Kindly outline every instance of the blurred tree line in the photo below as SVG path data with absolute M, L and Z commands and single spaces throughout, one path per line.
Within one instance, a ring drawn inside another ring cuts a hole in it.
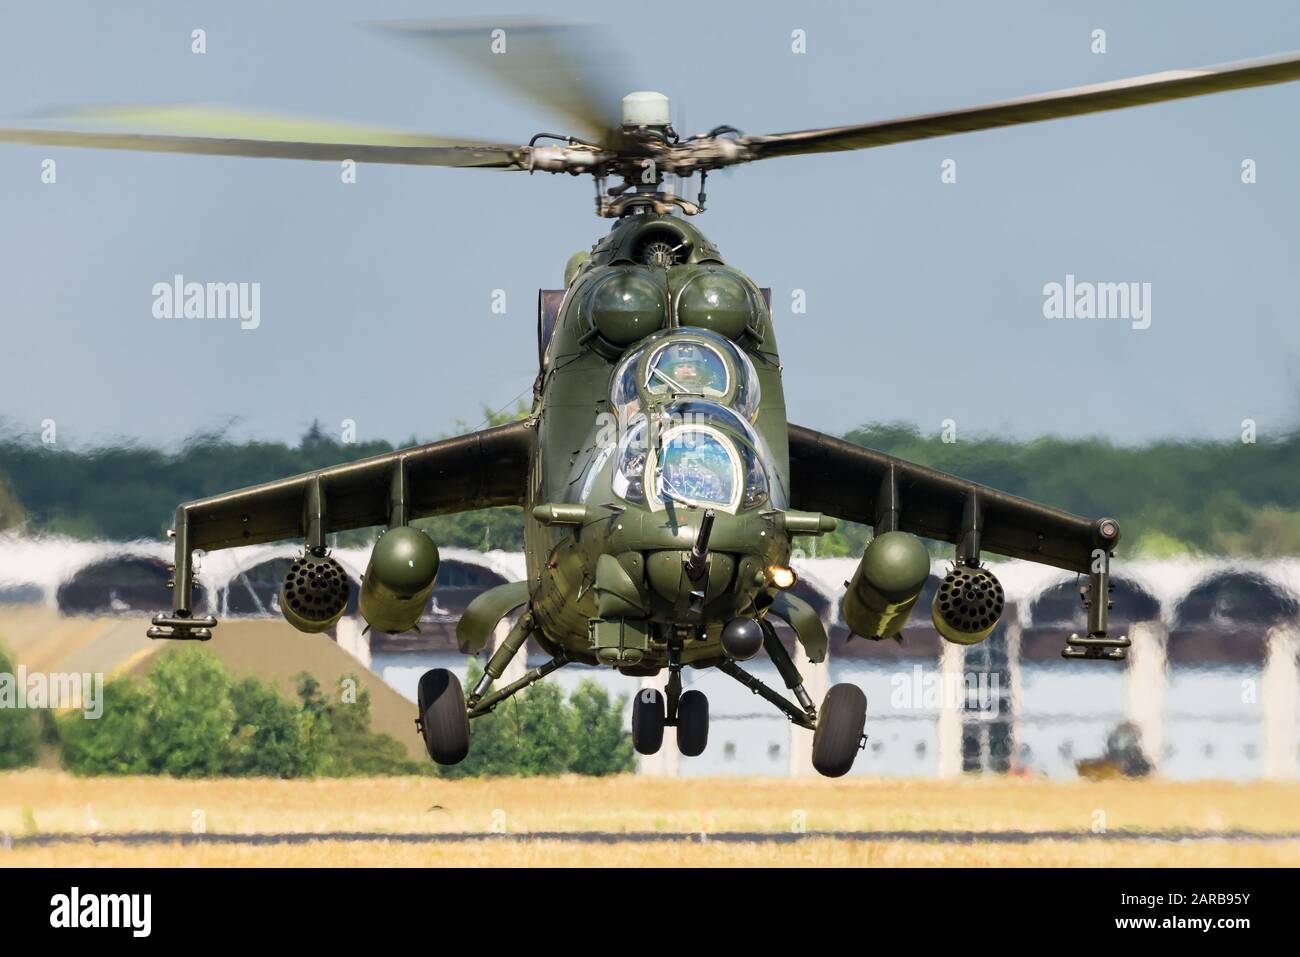
M 354 676 L 340 676 L 335 694 L 325 695 L 316 679 L 305 672 L 298 677 L 296 702 L 285 699 L 278 690 L 250 677 L 237 681 L 217 658 L 200 649 L 191 648 L 166 654 L 143 678 L 117 677 L 104 685 L 103 714 L 93 720 L 74 710 L 57 720 L 57 742 L 62 766 L 77 774 L 163 774 L 177 777 L 252 776 L 286 778 L 425 773 L 425 765 L 410 759 L 405 748 L 392 736 L 370 730 L 370 694 Z
M 1114 515 L 1126 530 L 1122 554 L 1165 557 L 1192 552 L 1262 557 L 1300 553 L 1300 433 L 1244 441 L 1200 442 L 1162 441 L 1142 446 L 1118 446 L 1102 439 L 1043 438 L 1021 442 L 986 436 L 963 436 L 951 444 L 906 425 L 875 423 L 849 432 L 846 439 L 1087 516 Z M 344 444 L 314 425 L 296 446 L 265 442 L 232 442 L 219 435 L 198 435 L 176 453 L 135 446 L 73 452 L 15 438 L 0 438 L 0 525 L 85 538 L 156 538 L 170 525 L 172 508 L 180 502 L 393 450 L 387 442 Z M 515 550 L 523 547 L 519 509 L 490 509 L 420 521 L 440 545 Z M 804 551 L 826 556 L 858 554 L 870 535 L 866 527 L 847 524 L 831 536 L 803 542 Z M 524 408 L 485 417 L 486 424 L 498 424 L 525 414 Z M 370 540 L 369 531 L 341 537 L 343 544 Z
M 450 777 L 493 775 L 612 774 L 633 770 L 632 744 L 622 722 L 626 697 L 613 700 L 595 681 L 583 680 L 568 700 L 555 684 L 538 685 L 473 723 L 470 758 L 454 768 L 439 768 L 428 760 L 413 761 L 397 739 L 371 729 L 370 694 L 354 676 L 342 676 L 328 694 L 314 676 L 300 673 L 294 701 L 252 677 L 238 681 L 218 659 L 202 649 L 189 648 L 165 654 L 141 679 L 125 676 L 112 679 L 103 686 L 102 714 L 93 719 L 76 710 L 57 716 L 50 710 L 0 707 L 0 770 L 35 765 L 46 747 L 56 752 L 63 768 L 81 775 L 145 774 L 181 777 L 244 776 L 283 778 L 439 774 Z M 13 674 L 10 662 L 0 650 L 0 674 Z
M 134 445 L 77 450 L 46 446 L 34 440 L 0 436 L 0 529 L 19 527 L 35 533 L 61 534 L 81 539 L 159 539 L 171 528 L 175 506 L 184 502 L 317 469 L 353 461 L 421 443 L 414 437 L 398 447 L 384 441 L 346 443 L 322 429 L 317 421 L 304 433 L 297 446 L 263 441 L 232 442 L 220 434 L 196 434 L 175 453 Z M 424 519 L 415 523 L 429 532 L 440 546 L 522 550 L 522 517 L 519 508 L 503 508 Z M 485 410 L 485 420 L 478 428 L 503 424 L 528 414 L 522 406 L 501 414 Z M 337 544 L 358 544 L 374 540 L 373 530 L 337 535 Z
M 583 679 L 566 702 L 563 691 L 554 683 L 540 683 L 498 705 L 495 710 L 471 721 L 471 752 L 461 764 L 440 769 L 441 775 L 452 778 L 503 775 L 537 776 L 570 773 L 599 776 L 632 771 L 635 765 L 631 737 L 624 727 L 623 713 L 628 697 L 610 698 L 609 693 L 595 681 Z M 466 687 L 474 687 L 483 674 L 483 668 L 471 659 Z
M 1260 557 L 1300 554 L 1300 461 L 1300 432 L 1259 438 L 1249 443 L 1234 439 L 1216 442 L 1163 440 L 1140 446 L 1119 446 L 1100 438 L 1067 439 L 1050 436 L 1023 442 L 987 436 L 962 437 L 953 443 L 903 424 L 874 424 L 849 432 L 844 439 L 1088 517 L 1112 516 L 1120 520 L 1124 531 L 1121 555 L 1165 558 L 1192 553 Z M 818 554 L 859 553 L 868 536 L 865 528 L 850 526 L 822 543 L 831 549 Z

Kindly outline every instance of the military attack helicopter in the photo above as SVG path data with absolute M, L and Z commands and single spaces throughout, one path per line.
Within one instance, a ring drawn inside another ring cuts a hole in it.
M 1110 563 L 1121 533 L 1114 518 L 1084 518 L 788 423 L 769 292 L 731 265 L 690 219 L 705 210 L 707 173 L 767 158 L 874 147 L 1300 79 L 1300 54 L 1156 74 L 942 113 L 774 135 L 749 135 L 726 125 L 689 137 L 674 131 L 667 96 L 632 91 L 612 116 L 602 101 L 611 86 L 583 71 L 592 43 L 574 43 L 575 27 L 525 21 L 389 25 L 390 30 L 456 55 L 541 101 L 573 123 L 573 133 L 539 133 L 521 146 L 172 109 L 101 110 L 77 113 L 78 125 L 133 122 L 152 130 L 0 128 L 0 141 L 218 155 L 443 166 L 591 175 L 597 215 L 614 220 L 608 235 L 568 261 L 562 289 L 540 291 L 537 333 L 539 362 L 530 415 L 518 422 L 183 504 L 175 512 L 174 604 L 147 631 L 153 639 L 208 640 L 217 621 L 193 608 L 194 552 L 300 538 L 305 546 L 280 589 L 284 617 L 302 632 L 326 632 L 343 615 L 351 585 L 326 545 L 329 533 L 383 525 L 360 586 L 359 611 L 373 629 L 397 634 L 414 628 L 429 600 L 439 567 L 439 549 L 412 519 L 493 506 L 523 507 L 528 578 L 491 589 L 473 600 L 456 629 L 461 652 L 478 654 L 500 620 L 520 612 L 468 696 L 451 671 L 432 669 L 419 681 L 417 725 L 433 761 L 454 765 L 469 753 L 471 721 L 566 664 L 605 666 L 637 678 L 667 672 L 666 693 L 646 688 L 633 699 L 632 734 L 638 752 L 656 753 L 669 726 L 683 755 L 699 755 L 708 743 L 709 703 L 699 690 L 682 691 L 681 670 L 718 668 L 813 732 L 813 765 L 827 777 L 848 773 L 863 742 L 867 702 L 857 685 L 835 684 L 819 704 L 812 701 L 772 622 L 788 623 L 810 662 L 824 660 L 828 638 L 815 610 L 793 593 L 792 539 L 828 533 L 843 519 L 874 528 L 843 601 L 843 619 L 856 637 L 898 640 L 930 574 L 925 538 L 955 545 L 954 563 L 936 593 L 930 616 L 943 639 L 967 646 L 985 640 L 999 623 L 1005 595 L 983 552 L 1034 561 L 1086 575 L 1087 634 L 1068 637 L 1064 657 L 1122 662 L 1129 640 L 1108 634 Z M 550 658 L 504 688 L 493 686 L 531 638 Z M 772 660 L 790 696 L 769 686 L 739 664 L 763 652 Z M 694 199 L 672 186 L 699 175 Z

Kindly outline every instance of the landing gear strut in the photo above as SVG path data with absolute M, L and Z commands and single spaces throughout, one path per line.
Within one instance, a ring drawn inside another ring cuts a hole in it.
M 563 650 L 549 661 L 529 671 L 525 675 L 503 688 L 487 693 L 492 683 L 500 677 L 513 659 L 525 645 L 533 626 L 533 619 L 530 612 L 526 612 L 515 622 L 506 638 L 494 652 L 486 665 L 484 673 L 467 700 L 468 718 L 475 718 L 491 712 L 498 704 L 547 676 L 572 661 Z
M 776 634 L 773 626 L 765 619 L 759 619 L 763 632 L 763 645 L 789 690 L 793 692 L 798 702 L 797 706 L 729 659 L 724 660 L 717 665 L 718 669 L 732 677 L 783 711 L 793 723 L 813 731 L 817 724 L 817 711 L 803 684 L 803 679 Z
M 802 678 L 785 648 L 779 639 L 772 624 L 766 618 L 759 620 L 763 631 L 763 645 L 786 685 L 787 689 L 791 691 L 806 714 L 816 721 L 817 711 L 804 686 Z

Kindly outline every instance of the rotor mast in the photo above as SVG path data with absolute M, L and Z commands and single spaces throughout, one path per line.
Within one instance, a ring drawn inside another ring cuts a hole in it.
M 607 170 L 596 173 L 596 212 L 600 217 L 617 218 L 638 213 L 666 214 L 678 210 L 688 216 L 704 212 L 702 185 L 699 198 L 694 202 L 664 190 L 665 160 L 681 139 L 671 124 L 670 100 L 666 95 L 652 91 L 635 91 L 622 98 L 620 126 L 615 135 L 620 154 Z M 605 188 L 606 176 L 610 172 L 623 176 L 624 183 L 609 189 Z

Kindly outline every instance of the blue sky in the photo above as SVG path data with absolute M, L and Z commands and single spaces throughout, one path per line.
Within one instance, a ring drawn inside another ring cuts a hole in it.
M 1102 435 L 1127 444 L 1159 437 L 1235 438 L 1248 417 L 1265 433 L 1300 425 L 1300 324 L 1297 320 L 1300 83 L 855 153 L 773 160 L 712 177 L 702 226 L 731 263 L 772 289 L 791 420 L 832 432 L 873 420 L 908 421 L 931 433 L 953 418 L 960 433 Z M 0 424 L 30 434 L 51 418 L 67 444 L 140 441 L 171 446 L 199 429 L 228 428 L 232 435 L 294 440 L 314 418 L 332 430 L 351 418 L 361 439 L 444 435 L 527 392 L 535 372 L 535 290 L 559 285 L 566 257 L 602 235 L 586 179 L 467 170 L 362 167 L 356 185 L 342 186 L 335 164 L 0 146 L 0 301 L 8 350 L 0 377 Z M 668 92 L 694 132 L 725 122 L 759 134 L 946 109 L 1166 69 L 1199 66 L 1300 49 L 1300 8 L 1288 3 L 811 3 L 659 4 L 650 23 L 641 4 L 551 3 L 547 12 L 607 22 L 622 38 L 629 85 Z M 6 6 L 0 31 L 0 118 L 80 103 L 206 103 L 517 142 L 561 123 L 457 68 L 356 27 L 357 20 L 480 15 L 480 5 L 440 3 L 48 3 Z M 261 327 L 154 318 L 151 288 L 179 273 L 193 280 L 261 283 Z M 1083 281 L 1151 283 L 1152 325 L 1043 318 L 1043 287 L 1070 274 Z M 1239 174 L 1244 158 L 1256 161 L 1259 182 L 1244 186 Z M 806 290 L 808 313 L 790 315 L 791 290 Z M 190 53 L 190 31 L 207 30 L 208 53 Z M 42 159 L 57 160 L 57 184 L 41 183 Z M 793 29 L 807 32 L 807 54 L 789 52 Z M 1092 30 L 1106 30 L 1107 53 L 1090 52 Z M 957 183 L 939 181 L 944 159 L 957 161 Z M 493 290 L 506 290 L 507 314 L 492 313 Z

